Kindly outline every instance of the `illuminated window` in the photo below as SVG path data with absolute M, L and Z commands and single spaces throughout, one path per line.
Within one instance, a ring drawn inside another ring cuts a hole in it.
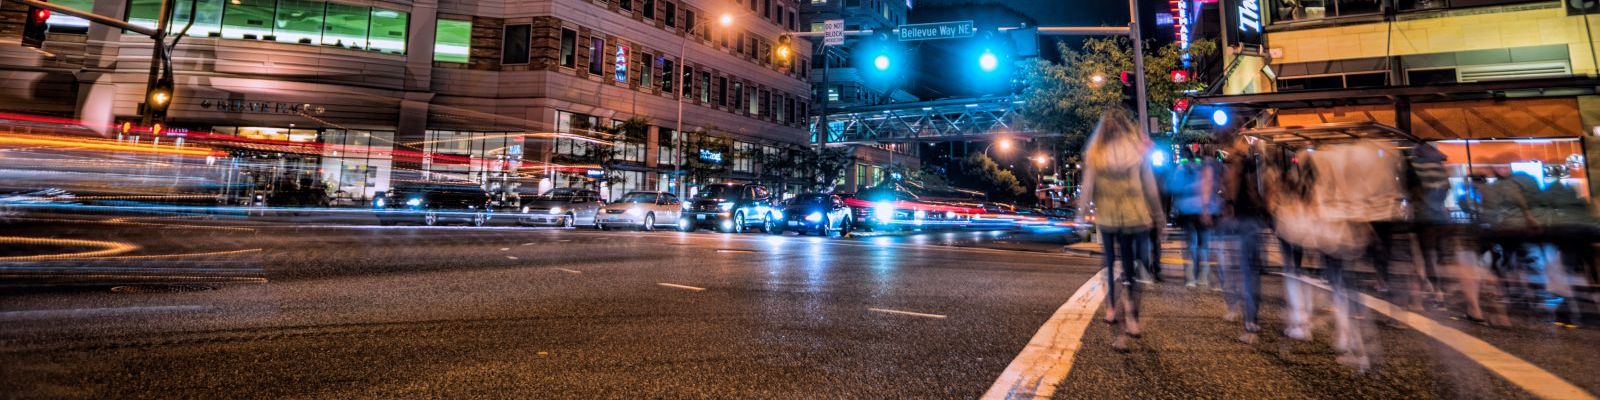
M 49 32 L 86 32 L 89 25 L 87 20 L 62 13 L 53 12 L 49 19 L 45 20 Z M 93 4 L 93 0 L 56 0 L 51 3 L 86 11 L 92 11 Z M 181 7 L 187 13 L 188 7 Z
M 590 74 L 599 75 L 603 73 L 605 61 L 604 53 L 605 45 L 605 39 L 596 37 L 591 39 L 591 45 L 589 53 L 589 63 L 588 70 Z
M 711 79 L 710 72 L 706 71 L 701 71 L 698 84 L 700 88 L 699 101 L 704 104 L 709 104 L 711 91 Z
M 643 69 L 638 72 L 640 75 L 640 87 L 647 88 L 653 87 L 654 71 L 655 61 L 654 56 L 650 53 L 642 53 L 639 57 L 643 65 Z
M 673 80 L 674 79 L 675 67 L 673 60 L 667 59 L 664 57 L 659 61 L 662 66 L 661 71 L 661 78 L 660 87 L 662 92 L 673 93 L 674 89 Z
M 405 12 L 377 8 L 373 7 L 370 32 L 370 45 L 369 49 L 394 54 L 404 54 L 406 49 L 406 41 L 409 14 Z
M 273 34 L 272 26 L 274 18 L 275 5 L 273 0 L 236 0 L 227 7 L 224 14 L 222 37 L 233 39 L 260 39 Z M 358 7 L 365 11 L 366 7 Z
M 693 88 L 694 68 L 689 66 L 685 65 L 682 74 L 682 94 L 687 98 L 693 98 Z
M 444 62 L 465 63 L 469 61 L 472 25 L 470 21 L 439 19 L 437 23 L 434 51 L 434 60 Z
M 311 0 L 279 0 L 276 13 L 274 33 L 277 41 L 288 43 L 303 43 L 310 44 L 320 42 L 323 25 L 324 10 L 326 6 L 326 2 Z
M 362 49 L 367 48 L 367 36 L 371 14 L 368 7 L 329 3 L 326 8 L 325 25 L 321 44 Z M 233 6 L 229 6 L 230 13 Z

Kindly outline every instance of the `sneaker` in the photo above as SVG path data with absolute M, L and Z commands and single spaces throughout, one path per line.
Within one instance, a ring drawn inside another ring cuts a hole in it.
M 1194 289 L 1198 286 L 1196 282 L 1192 281 L 1188 281 L 1190 282 L 1186 282 L 1185 286 L 1190 289 Z
M 1110 346 L 1116 351 L 1125 353 L 1129 351 L 1129 346 L 1128 339 L 1127 335 L 1123 334 L 1119 334 L 1113 341 Z
M 1304 341 L 1311 341 L 1310 329 L 1305 324 L 1298 324 L 1287 328 L 1284 331 L 1285 336 L 1295 340 Z
M 1252 345 L 1258 343 L 1258 334 L 1253 332 L 1246 332 L 1237 338 L 1238 341 L 1243 343 Z
M 1139 323 L 1137 319 L 1131 318 L 1126 321 L 1125 326 L 1125 333 L 1130 336 L 1137 339 L 1142 337 L 1142 330 Z

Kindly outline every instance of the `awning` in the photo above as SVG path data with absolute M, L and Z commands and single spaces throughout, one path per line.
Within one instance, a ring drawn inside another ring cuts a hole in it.
M 1475 82 L 1433 85 L 1405 86 L 1299 91 L 1198 97 L 1190 103 L 1197 106 L 1267 109 L 1283 109 L 1310 108 L 1353 105 L 1392 104 L 1403 97 L 1414 103 L 1427 102 L 1557 96 L 1564 97 L 1595 94 L 1600 91 L 1600 77 L 1573 77 Z
M 1414 142 L 1420 142 L 1419 139 L 1394 127 L 1382 124 L 1369 122 L 1359 122 L 1357 123 L 1335 123 L 1301 126 L 1289 126 L 1246 129 L 1241 134 L 1262 139 L 1274 144 L 1287 145 L 1298 145 L 1317 144 L 1363 140 L 1394 140 Z

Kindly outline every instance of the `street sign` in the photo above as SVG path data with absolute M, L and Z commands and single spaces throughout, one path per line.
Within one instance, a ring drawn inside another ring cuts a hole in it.
M 898 27 L 897 32 L 900 41 L 911 41 L 962 38 L 973 36 L 976 29 L 973 21 L 960 21 L 902 25 Z
M 844 44 L 844 20 L 824 20 L 824 46 L 835 46 Z

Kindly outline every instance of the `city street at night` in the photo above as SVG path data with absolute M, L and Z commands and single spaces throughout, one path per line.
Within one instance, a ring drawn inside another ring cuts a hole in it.
M 171 260 L 185 266 L 140 268 L 148 284 L 7 287 L 0 316 L 1 391 L 17 397 L 81 398 L 132 397 L 496 397 L 509 392 L 521 397 L 914 398 L 973 398 L 1003 384 L 1006 369 L 1041 328 L 1084 331 L 1082 348 L 1055 349 L 1076 356 L 1055 398 L 1322 398 L 1340 392 L 1375 398 L 1530 398 L 1529 393 L 1428 335 L 1392 322 L 1379 324 L 1372 338 L 1383 347 L 1381 367 L 1361 375 L 1336 363 L 1326 344 L 1273 337 L 1251 346 L 1233 341 L 1238 324 L 1223 321 L 1220 292 L 1188 290 L 1170 283 L 1151 286 L 1145 304 L 1149 332 L 1130 356 L 1111 351 L 1106 323 L 1051 321 L 1098 269 L 1098 258 L 1061 252 L 1061 244 L 1030 241 L 1006 232 L 949 232 L 852 238 L 542 229 L 233 223 L 180 218 L 26 217 L 8 218 L 6 232 L 137 246 L 95 265 Z M 1514 345 L 1505 349 L 1593 391 L 1600 384 L 1589 365 L 1571 362 L 1560 353 L 1594 350 L 1594 333 L 1531 329 L 1486 334 Z M 1276 319 L 1282 296 L 1268 278 L 1266 320 Z M 241 276 L 264 278 L 246 283 L 207 283 Z M 29 263 L 13 260 L 1 268 L 13 274 Z M 64 245 L 48 252 L 86 251 Z

